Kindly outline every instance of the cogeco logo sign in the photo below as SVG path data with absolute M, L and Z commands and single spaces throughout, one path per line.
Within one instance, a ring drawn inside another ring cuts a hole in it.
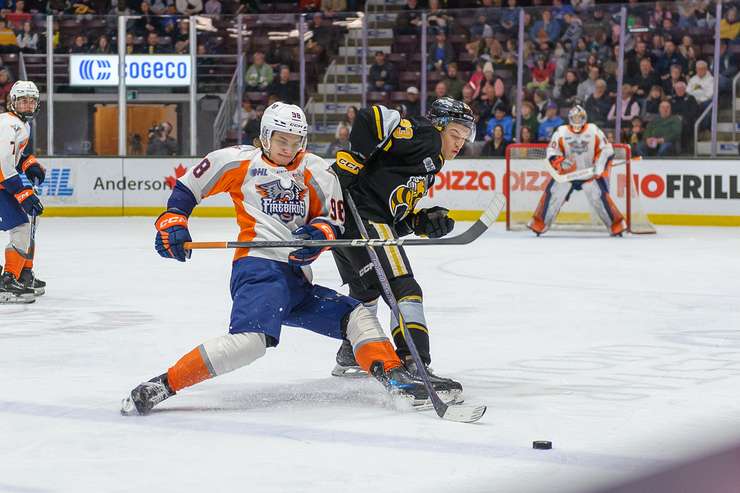
M 125 62 L 126 86 L 190 86 L 192 75 L 192 69 L 191 58 L 187 55 L 125 55 Z M 70 86 L 117 86 L 119 82 L 119 55 L 70 55 Z

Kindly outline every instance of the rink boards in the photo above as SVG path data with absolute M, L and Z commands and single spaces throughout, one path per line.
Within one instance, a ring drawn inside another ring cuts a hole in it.
M 41 158 L 47 169 L 47 179 L 40 191 L 49 216 L 118 216 L 157 215 L 163 209 L 175 180 L 200 158 L 96 158 L 92 157 L 60 158 Z M 642 209 L 654 224 L 683 225 L 740 226 L 740 161 L 736 160 L 642 160 L 634 165 Z M 490 193 L 503 191 L 505 164 L 504 159 L 458 159 L 447 163 L 439 175 L 429 197 L 421 205 L 432 201 L 453 210 L 458 219 L 475 219 L 490 200 Z M 531 201 L 537 200 L 547 180 L 545 172 L 535 170 L 512 177 L 512 193 L 524 194 Z M 230 199 L 226 194 L 209 199 L 196 210 L 196 215 L 222 217 L 234 214 Z M 624 188 L 619 186 L 612 193 L 624 193 Z

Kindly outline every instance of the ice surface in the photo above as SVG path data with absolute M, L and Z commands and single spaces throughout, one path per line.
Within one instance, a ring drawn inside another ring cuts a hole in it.
M 424 491 L 566 492 L 623 478 L 740 439 L 740 237 L 738 229 L 662 228 L 656 236 L 615 239 L 599 234 L 554 234 L 537 239 L 525 233 L 504 233 L 501 223 L 474 244 L 460 247 L 422 247 L 408 250 L 424 293 L 436 372 L 462 380 L 469 403 L 487 403 L 489 412 L 475 425 L 444 422 L 433 414 L 399 408 L 374 381 L 339 379 L 329 376 L 338 342 L 302 330 L 285 328 L 281 345 L 251 366 L 183 391 L 145 418 L 119 416 L 120 399 L 139 382 L 159 374 L 195 345 L 226 330 L 230 305 L 228 286 L 230 251 L 198 251 L 187 265 L 162 259 L 154 253 L 152 218 L 82 219 L 42 218 L 39 225 L 37 273 L 48 282 L 47 294 L 32 306 L 0 306 L 0 492 L 224 492 L 247 491 L 333 492 Z M 198 240 L 223 240 L 236 236 L 231 220 L 194 218 L 190 229 Z M 340 284 L 330 255 L 315 263 L 315 281 L 334 288 Z M 532 440 L 552 440 L 552 451 L 532 450 Z

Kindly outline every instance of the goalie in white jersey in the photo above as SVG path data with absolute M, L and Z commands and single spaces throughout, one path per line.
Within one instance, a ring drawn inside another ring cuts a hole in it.
M 528 227 L 539 236 L 549 229 L 565 202 L 570 198 L 571 193 L 582 190 L 586 195 L 592 208 L 613 236 L 621 235 L 626 229 L 624 218 L 611 198 L 608 188 L 608 178 L 614 153 L 613 148 L 597 125 L 587 123 L 587 114 L 581 106 L 575 106 L 568 112 L 569 124 L 558 127 L 553 134 L 546 153 L 552 177 L 548 183 Z
M 294 251 L 287 249 L 237 249 L 232 263 L 231 288 L 232 306 L 228 333 L 202 343 L 179 360 L 165 373 L 139 385 L 123 401 L 122 414 L 147 414 L 155 405 L 185 388 L 252 363 L 279 343 L 282 325 L 301 327 L 340 340 L 350 340 L 358 363 L 392 392 L 424 401 L 429 397 L 422 382 L 405 369 L 374 315 L 357 300 L 312 283 L 308 265 L 320 255 L 322 248 L 305 247 Z M 168 201 L 168 209 L 154 222 L 157 230 L 155 246 L 161 256 L 185 262 L 190 256 L 183 243 L 191 241 L 187 220 L 194 209 L 204 198 L 220 193 L 228 193 L 232 199 L 240 232 L 238 241 L 291 240 L 296 238 L 319 240 L 335 239 L 342 231 L 344 219 L 343 197 L 338 179 L 326 161 L 305 151 L 308 128 L 304 113 L 298 106 L 275 102 L 265 112 L 261 120 L 260 147 L 236 146 L 212 152 L 179 179 Z M 197 291 L 190 294 L 197 299 Z

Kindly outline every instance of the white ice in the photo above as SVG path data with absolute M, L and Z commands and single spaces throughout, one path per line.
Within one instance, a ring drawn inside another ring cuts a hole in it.
M 538 239 L 524 233 L 505 233 L 501 224 L 470 246 L 408 248 L 416 274 L 424 290 L 435 371 L 462 381 L 468 402 L 488 404 L 489 411 L 477 425 L 441 421 L 431 412 L 418 413 L 393 404 L 375 381 L 339 379 L 329 376 L 338 342 L 300 329 L 284 328 L 281 345 L 251 366 L 182 391 L 147 417 L 120 417 L 119 402 L 136 384 L 159 374 L 196 344 L 226 331 L 230 305 L 228 287 L 230 251 L 198 251 L 187 265 L 162 259 L 154 253 L 152 218 L 82 219 L 42 218 L 39 226 L 37 273 L 48 282 L 48 293 L 33 305 L 0 307 L 0 491 L 13 493 L 72 492 L 423 492 L 566 492 L 623 479 L 740 440 L 740 240 L 738 229 L 660 227 L 658 235 L 617 239 L 594 233 L 554 234 Z M 225 240 L 236 233 L 230 219 L 192 219 L 191 230 L 199 240 Z M 315 263 L 316 282 L 332 287 L 340 286 L 330 254 Z M 552 451 L 532 450 L 532 440 L 552 440 Z

